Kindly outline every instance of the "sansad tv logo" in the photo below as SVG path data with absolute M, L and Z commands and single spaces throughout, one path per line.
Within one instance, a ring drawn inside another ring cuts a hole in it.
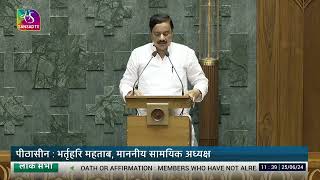
M 23 31 L 40 31 L 41 27 L 41 20 L 40 15 L 36 10 L 32 9 L 17 9 L 17 26 L 18 30 Z

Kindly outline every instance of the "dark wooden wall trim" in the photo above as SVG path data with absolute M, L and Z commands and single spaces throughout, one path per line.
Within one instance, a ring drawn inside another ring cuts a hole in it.
M 277 121 L 277 88 L 276 90 L 277 85 L 276 62 L 278 58 L 278 44 L 277 40 L 279 35 L 277 27 L 279 26 L 279 20 L 276 14 L 278 6 L 278 0 L 272 0 L 266 1 L 262 0 L 258 0 L 257 3 L 257 145 L 280 144 L 277 140 L 277 134 L 278 128 Z M 269 137 L 264 135 L 269 134 Z
M 280 145 L 302 145 L 303 126 L 303 32 L 304 28 L 303 23 L 303 12 L 301 8 L 295 4 L 294 0 L 281 0 L 279 3 L 279 23 L 280 27 L 279 34 L 279 59 L 278 63 L 279 85 L 278 91 L 279 103 L 278 119 L 279 123 Z
M 310 151 L 320 151 L 320 102 L 320 79 L 319 81 L 320 73 L 320 0 L 313 0 L 308 3 L 305 7 L 304 12 L 304 28 L 305 26 L 304 35 L 304 87 L 304 98 L 303 102 L 304 112 L 303 116 L 304 122 L 303 126 L 304 128 L 304 136 L 303 140 L 305 145 L 308 145 Z
M 320 0 L 257 0 L 257 145 L 304 145 L 308 146 L 310 152 L 319 152 L 320 142 L 320 135 L 319 131 L 320 127 L 320 84 L 319 80 L 320 74 L 320 53 L 319 49 L 320 45 Z
M 277 136 L 278 129 L 277 118 L 277 112 L 278 108 L 277 99 L 277 83 L 278 79 L 277 72 L 277 67 L 279 45 L 278 41 L 279 37 L 279 19 L 277 16 L 279 5 L 277 0 L 258 0 L 257 3 L 257 145 L 262 145 L 279 144 Z M 269 137 L 264 135 L 269 134 Z
M 303 98 L 303 11 L 299 5 L 293 0 L 257 0 L 257 145 L 302 145 L 302 122 L 303 108 L 302 104 Z

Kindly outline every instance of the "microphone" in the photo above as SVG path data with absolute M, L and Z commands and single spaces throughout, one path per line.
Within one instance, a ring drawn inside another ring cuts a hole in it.
M 148 62 L 144 67 L 140 74 L 139 75 L 136 81 L 134 82 L 133 87 L 133 92 L 132 90 L 134 96 L 134 90 L 137 89 L 138 89 L 139 79 L 142 74 L 153 58 L 157 55 L 157 51 L 154 51 L 152 54 L 152 55 Z
M 184 96 L 184 87 L 181 79 L 179 75 L 176 70 L 176 69 L 173 64 L 169 56 L 169 52 L 166 50 L 165 49 L 165 54 L 168 58 L 172 66 L 172 68 L 175 72 L 176 73 L 179 80 L 181 84 L 182 88 L 182 96 Z

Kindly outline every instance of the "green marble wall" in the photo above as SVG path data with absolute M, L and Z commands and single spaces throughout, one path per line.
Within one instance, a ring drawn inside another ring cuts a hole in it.
M 183 43 L 198 51 L 198 0 L 57 0 L 44 1 L 34 0 L 27 1 L 21 0 L 0 0 L 0 77 L 0 149 L 9 149 L 11 145 L 56 145 L 125 145 L 126 139 L 126 116 L 133 112 L 125 108 L 119 94 L 118 85 L 126 66 L 127 61 L 132 49 L 150 41 L 148 34 L 148 22 L 150 15 L 159 12 L 169 13 L 172 17 L 175 25 L 174 34 L 174 41 Z M 221 10 L 222 56 L 220 67 L 220 90 L 221 112 L 219 128 L 219 140 L 221 145 L 255 145 L 256 80 L 255 7 L 255 0 L 222 0 Z M 41 14 L 41 32 L 22 32 L 17 30 L 15 26 L 16 21 L 15 16 L 16 8 L 30 8 L 35 9 Z M 196 130 L 199 122 L 198 117 L 198 106 L 192 112 L 193 119 Z

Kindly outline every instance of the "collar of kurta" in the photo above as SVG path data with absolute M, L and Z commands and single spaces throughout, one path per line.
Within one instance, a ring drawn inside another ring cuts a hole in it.
M 169 44 L 167 51 L 168 49 L 169 54 L 171 54 L 172 50 L 172 46 L 173 42 L 171 42 L 170 45 Z M 152 51 L 152 52 L 156 51 L 156 48 L 153 42 L 152 42 L 150 46 Z

